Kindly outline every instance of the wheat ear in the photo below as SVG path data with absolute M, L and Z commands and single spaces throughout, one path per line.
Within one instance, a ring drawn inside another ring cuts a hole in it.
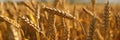
M 18 23 L 11 19 L 7 17 L 0 15 L 0 17 L 7 21 L 9 23 L 15 26 L 17 26 L 15 27 L 19 29 L 21 27 Z
M 94 38 L 93 37 L 95 29 L 95 25 L 96 21 L 95 17 L 93 17 L 90 25 L 88 38 L 87 40 L 93 40 Z
M 31 26 L 38 32 L 40 32 L 40 29 L 36 27 L 38 26 L 31 21 L 31 20 L 24 16 L 23 16 L 19 19 L 22 19 Z
M 109 1 L 107 1 L 106 5 L 105 3 L 104 13 L 103 18 L 104 16 L 103 21 L 104 33 L 105 31 L 104 35 L 105 34 L 104 38 L 106 39 L 104 40 L 109 40 L 109 29 L 108 31 L 109 25 L 109 14 L 110 16 L 109 9 Z M 106 33 L 107 33 L 107 34 L 106 35 Z
M 48 12 L 55 12 L 50 14 L 54 14 L 68 19 L 75 20 L 75 16 L 74 18 L 70 13 L 65 12 L 62 10 L 57 9 L 44 6 L 43 9 L 44 10 Z

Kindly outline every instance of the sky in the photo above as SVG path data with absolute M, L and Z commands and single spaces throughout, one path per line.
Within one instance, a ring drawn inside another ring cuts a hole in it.
M 88 3 L 92 1 L 90 0 L 77 0 L 77 2 L 84 3 Z M 110 3 L 120 3 L 120 0 L 109 0 Z M 106 3 L 106 0 L 96 0 L 98 4 L 99 3 Z M 13 1 L 22 1 L 20 0 L 10 0 Z M 50 1 L 54 1 L 52 0 L 46 0 L 50 2 Z M 0 0 L 0 1 L 4 2 L 2 1 L 6 1 L 4 0 Z M 72 1 L 73 0 L 71 0 L 71 1 Z

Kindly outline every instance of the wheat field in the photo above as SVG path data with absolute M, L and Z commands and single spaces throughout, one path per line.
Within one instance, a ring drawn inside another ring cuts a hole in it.
M 0 40 L 120 40 L 120 5 L 118 4 L 112 4 L 107 1 L 106 3 L 100 4 L 96 4 L 96 0 L 91 0 L 91 3 L 87 4 L 78 3 L 80 4 L 78 4 L 76 0 L 74 0 L 73 4 L 70 4 L 68 1 L 70 0 L 54 0 L 54 2 L 43 2 L 35 0 L 26 0 L 19 2 L 11 1 L 7 0 L 4 2 L 0 2 Z

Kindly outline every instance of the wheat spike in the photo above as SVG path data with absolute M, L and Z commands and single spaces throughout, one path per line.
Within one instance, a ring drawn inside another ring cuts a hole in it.
M 6 21 L 15 26 L 17 26 L 15 27 L 19 29 L 21 26 L 15 21 L 7 17 L 0 15 L 0 17 L 4 19 Z
M 22 16 L 21 19 L 22 19 L 31 26 L 38 32 L 42 32 L 39 30 L 41 29 L 36 27 L 39 27 L 31 21 L 31 20 L 24 16 Z
M 51 40 L 57 40 L 57 32 L 55 24 L 55 19 L 54 21 L 55 15 L 53 14 L 49 14 L 51 13 L 55 13 L 53 12 L 48 12 L 47 10 L 48 16 L 48 21 L 47 19 L 48 25 L 49 26 L 45 27 L 46 33 L 45 33 L 48 39 L 49 38 Z M 45 11 L 45 10 L 44 9 L 44 11 Z
M 94 38 L 93 37 L 95 29 L 95 25 L 96 21 L 95 17 L 93 17 L 90 25 L 88 38 L 87 40 L 93 40 Z
M 44 10 L 48 12 L 54 12 L 53 14 L 66 18 L 73 20 L 76 20 L 75 17 L 74 18 L 71 14 L 58 9 L 48 7 L 44 6 L 43 9 Z M 51 13 L 51 14 L 52 14 L 53 13 Z
M 104 33 L 105 31 L 104 35 L 105 34 L 104 38 L 106 39 L 104 40 L 109 40 L 109 35 L 110 37 L 109 33 L 109 29 L 107 28 L 111 28 L 109 26 L 109 14 L 110 16 L 109 9 L 109 1 L 107 1 L 106 5 L 105 3 L 104 13 L 103 18 L 104 16 L 103 21 Z M 107 33 L 107 34 L 106 35 L 106 33 Z
M 53 12 L 51 13 L 62 17 L 65 18 L 69 19 L 74 20 L 79 23 L 80 27 L 81 26 L 84 33 L 85 34 L 86 34 L 85 30 L 82 25 L 81 22 L 69 13 L 65 12 L 64 11 L 53 8 L 48 7 L 44 6 L 42 9 L 48 12 Z
M 116 22 L 115 20 L 117 29 L 119 29 L 120 23 L 119 25 L 120 21 L 120 17 L 119 13 L 117 13 L 115 14 L 115 18 Z

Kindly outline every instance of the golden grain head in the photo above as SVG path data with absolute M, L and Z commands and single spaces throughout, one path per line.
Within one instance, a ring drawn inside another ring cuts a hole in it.
M 70 0 L 75 2 L 71 2 L 68 0 L 54 0 L 54 2 L 50 2 L 47 0 L 26 0 L 18 2 L 15 1 L 13 2 L 9 0 L 8 2 L 8 0 L 4 2 L 0 2 L 0 40 L 88 40 L 120 40 L 120 22 L 120 15 L 119 11 L 120 9 L 120 5 L 118 4 L 113 4 L 109 2 L 106 3 L 108 4 L 100 3 L 98 5 L 97 1 L 99 0 L 91 0 L 91 5 L 92 3 L 91 7 L 90 4 L 86 3 L 78 3 L 77 0 Z M 113 8 L 111 11 L 109 10 L 110 7 Z M 69 12 L 66 11 L 70 10 L 69 11 Z M 82 1 L 84 0 L 79 0 Z M 116 1 L 118 0 L 113 0 Z M 87 7 L 89 8 L 84 8 Z M 110 11 L 110 13 L 108 12 Z

